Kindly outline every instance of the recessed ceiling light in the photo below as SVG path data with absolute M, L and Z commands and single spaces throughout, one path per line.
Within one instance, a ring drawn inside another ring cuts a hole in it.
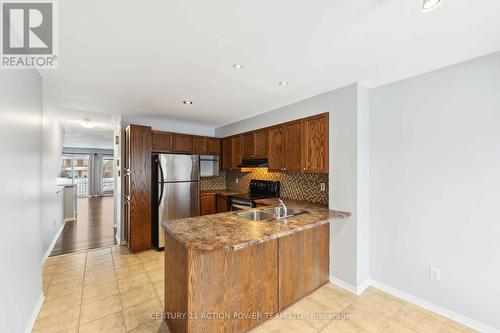
M 441 0 L 423 0 L 422 7 L 422 11 L 425 12 L 429 12 L 435 9 L 441 4 Z
M 281 81 L 277 83 L 279 84 L 277 85 L 284 86 L 285 86 L 289 84 L 287 81 Z
M 92 120 L 87 118 L 82 120 L 84 121 L 81 123 L 82 127 L 87 128 L 94 128 L 96 125 L 90 121 Z
M 244 66 L 241 64 L 236 64 L 238 63 L 234 64 L 231 66 L 235 69 L 243 69 Z
M 188 105 L 192 105 L 194 103 L 190 100 L 185 100 L 181 103 Z

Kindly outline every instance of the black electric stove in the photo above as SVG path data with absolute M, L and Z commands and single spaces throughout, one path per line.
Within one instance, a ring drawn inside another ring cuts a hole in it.
M 255 200 L 268 198 L 279 197 L 280 191 L 280 181 L 273 181 L 259 180 L 251 179 L 249 187 L 249 192 L 247 193 L 230 196 L 229 198 L 231 205 L 231 210 L 238 210 L 251 208 L 256 206 Z

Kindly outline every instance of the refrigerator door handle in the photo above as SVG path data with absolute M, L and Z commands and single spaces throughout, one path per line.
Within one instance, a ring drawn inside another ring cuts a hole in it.
M 158 203 L 162 203 L 161 202 L 164 192 L 164 175 L 162 167 L 160 162 L 159 167 L 160 175 L 160 179 L 161 187 L 160 196 L 158 200 Z

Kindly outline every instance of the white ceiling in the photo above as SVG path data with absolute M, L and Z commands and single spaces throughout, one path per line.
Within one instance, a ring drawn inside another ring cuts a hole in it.
M 64 137 L 63 146 L 66 147 L 102 149 L 114 149 L 114 132 L 118 119 L 114 116 L 107 114 L 76 110 L 60 109 L 58 110 L 50 110 L 55 114 L 64 130 Z M 89 119 L 93 127 L 88 129 L 81 125 L 85 119 Z
M 59 70 L 44 71 L 45 103 L 52 108 L 85 110 L 133 116 L 165 117 L 204 124 L 215 127 L 233 122 L 355 82 L 371 87 L 402 79 L 475 57 L 500 50 L 500 0 L 447 0 L 435 11 L 425 14 L 420 11 L 421 0 L 363 0 L 351 1 L 329 0 L 304 1 L 276 0 L 139 0 L 59 0 Z M 180 102 L 186 99 L 194 100 L 194 104 L 188 107 Z M 244 70 L 232 69 L 234 63 L 244 64 Z M 289 86 L 278 86 L 277 81 L 288 80 Z

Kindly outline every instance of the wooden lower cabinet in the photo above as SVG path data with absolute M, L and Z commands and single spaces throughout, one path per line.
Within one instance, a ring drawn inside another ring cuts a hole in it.
M 170 330 L 175 333 L 208 332 L 247 332 L 267 319 L 316 289 L 328 281 L 329 269 L 329 223 L 320 226 L 286 236 L 236 250 L 203 250 L 186 247 L 169 234 L 165 233 L 166 240 L 165 253 L 165 315 Z M 224 314 L 224 317 L 203 317 L 203 314 L 215 314 Z M 234 317 L 234 313 L 246 315 L 246 319 Z M 175 314 L 190 314 L 184 318 Z
M 214 214 L 218 211 L 217 210 L 216 195 L 214 194 L 202 194 L 200 200 L 200 216 Z
M 282 310 L 310 293 L 329 280 L 329 223 L 324 225 L 289 235 L 279 238 L 279 308 Z
M 267 319 L 265 315 L 278 313 L 278 268 L 277 261 L 278 239 L 272 240 L 235 251 L 187 249 L 168 233 L 166 233 L 165 262 L 165 309 L 167 321 L 170 330 L 175 333 L 188 332 L 246 332 Z M 201 316 L 212 314 L 226 314 L 231 316 L 207 318 Z M 177 313 L 189 313 L 189 318 L 172 318 Z M 246 314 L 247 319 L 230 317 L 236 313 Z M 261 318 L 248 316 L 253 313 L 259 314 Z
M 224 195 L 218 194 L 216 197 L 216 199 L 217 213 L 221 213 L 228 212 L 229 210 L 228 198 Z

